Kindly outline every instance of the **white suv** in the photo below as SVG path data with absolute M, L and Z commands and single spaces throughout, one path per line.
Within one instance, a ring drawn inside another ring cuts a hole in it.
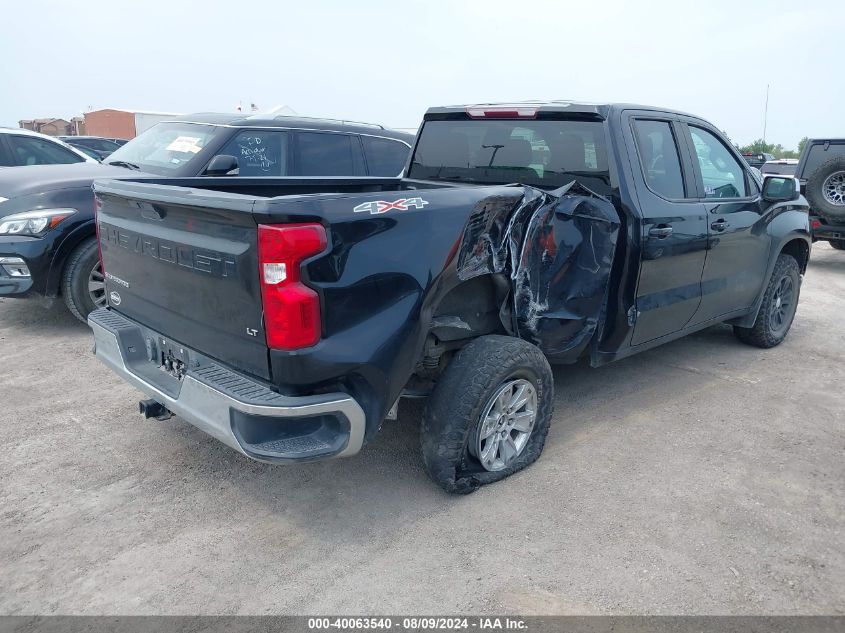
M 5 128 L 0 128 L 0 167 L 8 167 L 53 164 L 63 164 L 83 162 L 98 162 L 97 160 L 74 148 L 59 139 L 25 129 Z

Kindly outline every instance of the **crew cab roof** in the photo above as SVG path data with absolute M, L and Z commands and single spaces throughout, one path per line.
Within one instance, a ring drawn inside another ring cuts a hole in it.
M 536 108 L 537 113 L 587 115 L 606 119 L 611 110 L 639 110 L 678 114 L 695 118 L 701 118 L 694 115 L 667 108 L 626 103 L 607 102 L 603 103 L 581 102 L 562 100 L 554 100 L 550 101 L 535 101 L 513 102 L 482 103 L 432 107 L 425 112 L 426 116 L 433 115 L 462 114 L 471 108 L 506 108 L 511 106 L 523 108 Z
M 178 122 L 201 123 L 234 127 L 258 127 L 265 128 L 272 127 L 300 129 L 314 129 L 379 136 L 401 140 L 411 143 L 415 135 L 387 128 L 381 125 L 341 120 L 307 117 L 265 114 L 255 114 L 251 115 L 218 113 L 196 113 L 182 116 L 165 122 Z

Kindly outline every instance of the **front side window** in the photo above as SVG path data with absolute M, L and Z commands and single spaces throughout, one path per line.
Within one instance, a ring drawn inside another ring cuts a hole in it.
M 218 153 L 236 157 L 239 165 L 238 175 L 242 177 L 284 176 L 288 174 L 287 166 L 288 134 L 282 131 L 244 130 L 238 132 Z
M 670 199 L 679 199 L 685 197 L 685 192 L 680 160 L 676 144 L 670 123 L 665 121 L 649 120 L 634 120 L 634 129 L 641 166 L 647 184 L 650 189 L 661 196 Z
M 39 138 L 17 135 L 8 135 L 8 139 L 12 153 L 19 165 L 71 164 L 85 161 L 82 157 L 56 143 Z
M 570 120 L 527 120 L 462 119 L 426 121 L 421 131 L 408 174 L 409 178 L 492 184 L 518 183 L 554 190 L 575 180 L 598 193 L 609 194 L 610 186 L 603 123 L 596 121 Z
M 362 136 L 369 174 L 371 176 L 377 176 L 390 177 L 399 175 L 405 164 L 410 149 L 406 144 L 393 140 L 368 136 Z
M 718 138 L 707 130 L 689 125 L 689 130 L 691 135 L 704 188 L 706 198 L 738 198 L 747 196 L 745 172 L 741 165 Z
M 355 174 L 352 143 L 352 137 L 347 134 L 321 133 L 302 132 L 298 134 L 299 166 L 299 175 L 306 176 L 351 176 Z
M 112 164 L 119 161 L 137 166 L 143 171 L 161 175 L 169 175 L 186 167 L 191 163 L 196 161 L 197 154 L 222 130 L 227 129 L 216 126 L 200 124 L 163 122 L 156 125 L 147 130 L 118 149 L 108 157 L 107 163 Z

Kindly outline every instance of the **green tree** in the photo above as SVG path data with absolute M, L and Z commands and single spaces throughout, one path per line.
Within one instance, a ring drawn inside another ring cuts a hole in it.
M 785 149 L 782 144 L 767 143 L 762 139 L 758 139 L 753 142 L 739 148 L 741 152 L 754 154 L 765 153 L 771 154 L 776 158 L 797 158 L 804 145 L 799 145 L 799 151 Z M 802 142 L 806 143 L 806 137 Z
M 806 136 L 799 141 L 798 148 L 798 154 L 802 153 L 805 147 L 809 140 L 810 139 Z

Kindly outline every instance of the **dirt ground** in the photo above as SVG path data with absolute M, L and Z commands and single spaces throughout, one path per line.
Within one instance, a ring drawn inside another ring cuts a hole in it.
M 765 351 L 740 345 L 723 325 L 597 370 L 582 365 L 556 368 L 556 410 L 544 456 L 528 470 L 467 497 L 447 496 L 425 478 L 418 452 L 419 407 L 403 404 L 398 422 L 388 422 L 377 440 L 354 458 L 293 467 L 276 467 L 251 462 L 182 421 L 148 422 L 136 413 L 140 395 L 92 358 L 90 332 L 57 302 L 0 299 L 0 397 L 4 412 L 0 445 L 0 614 L 172 614 L 455 613 L 504 612 L 523 614 L 845 614 L 845 369 L 845 254 L 822 244 L 815 245 L 792 332 L 781 347 Z

